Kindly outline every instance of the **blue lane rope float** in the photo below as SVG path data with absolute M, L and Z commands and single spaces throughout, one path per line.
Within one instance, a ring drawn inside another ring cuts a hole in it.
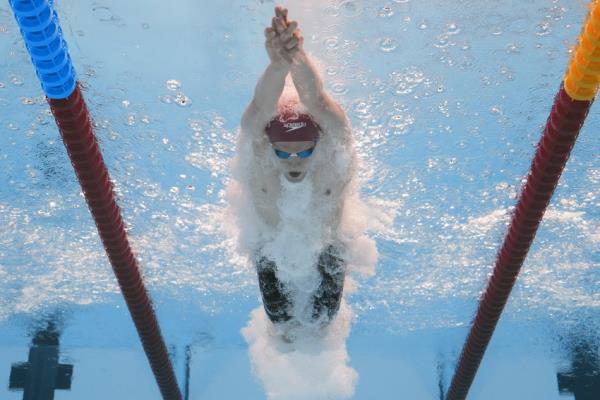
M 34 66 L 46 96 L 51 99 L 63 99 L 69 97 L 75 90 L 77 79 L 59 23 L 57 14 L 52 6 L 53 0 L 9 0 Z

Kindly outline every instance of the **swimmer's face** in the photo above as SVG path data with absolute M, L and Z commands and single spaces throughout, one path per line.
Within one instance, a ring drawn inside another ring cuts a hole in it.
M 302 159 L 298 154 L 314 148 L 316 143 L 312 141 L 300 141 L 298 142 L 276 142 L 272 143 L 273 149 L 282 152 L 293 154 L 287 158 L 277 158 L 283 167 L 283 172 L 286 179 L 290 182 L 300 182 L 305 178 L 307 167 L 312 155 Z

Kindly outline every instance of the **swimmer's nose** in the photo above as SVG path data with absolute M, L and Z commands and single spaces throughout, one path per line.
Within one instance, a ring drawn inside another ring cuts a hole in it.
M 296 177 L 300 176 L 301 172 L 300 172 L 293 171 L 289 172 L 289 175 L 293 178 L 298 178 Z

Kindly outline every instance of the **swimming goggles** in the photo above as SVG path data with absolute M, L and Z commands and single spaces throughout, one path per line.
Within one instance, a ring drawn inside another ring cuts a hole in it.
M 274 149 L 275 153 L 279 159 L 287 159 L 291 156 L 294 155 L 302 159 L 308 158 L 313 152 L 314 150 L 314 146 L 310 148 L 296 153 L 291 153 L 276 149 Z

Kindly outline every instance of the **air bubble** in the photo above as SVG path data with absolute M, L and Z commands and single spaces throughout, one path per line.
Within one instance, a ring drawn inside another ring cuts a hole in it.
M 6 87 L 6 85 L 2 82 L 0 82 L 0 89 L 2 89 Z
M 503 31 L 501 27 L 499 26 L 494 26 L 491 30 L 491 34 L 495 36 L 499 36 L 503 34 Z
M 46 116 L 43 114 L 38 114 L 35 119 L 38 125 L 44 126 L 48 124 L 49 123 Z
M 24 84 L 23 80 L 19 77 L 15 75 L 13 75 L 10 79 L 12 84 L 16 86 L 21 86 Z
M 539 36 L 546 36 L 550 34 L 551 32 L 551 30 L 549 22 L 544 22 L 537 25 L 536 35 Z
M 335 94 L 340 95 L 346 94 L 348 91 L 348 90 L 345 84 L 340 82 L 335 82 L 337 83 L 332 84 L 331 89 Z
M 126 118 L 125 124 L 129 126 L 135 126 L 136 123 L 136 119 L 135 114 L 128 114 Z
M 169 95 L 159 96 L 160 101 L 165 104 L 171 104 L 173 101 L 173 97 Z
M 336 75 L 338 72 L 338 67 L 334 66 L 330 66 L 326 68 L 326 71 L 327 75 L 332 76 Z
M 190 106 L 192 104 L 192 100 L 189 97 L 182 93 L 178 93 L 175 98 L 174 100 L 179 106 L 184 107 Z
M 401 82 L 397 84 L 395 88 L 395 93 L 400 95 L 404 95 L 412 93 L 413 89 L 414 88 L 407 83 L 405 82 Z
M 378 11 L 378 16 L 384 18 L 388 18 L 394 15 L 394 12 L 391 6 L 388 4 L 381 8 L 379 12 Z
M 212 121 L 212 125 L 213 127 L 221 129 L 224 128 L 225 124 L 225 120 L 224 118 L 220 116 L 215 116 Z
M 388 53 L 394 51 L 397 47 L 397 42 L 394 38 L 388 37 L 383 38 L 379 39 L 379 47 L 381 51 Z
M 509 188 L 509 184 L 506 182 L 501 182 L 497 184 L 495 188 L 498 191 L 503 191 Z
M 339 43 L 339 41 L 338 37 L 334 36 L 327 38 L 324 41 L 325 46 L 330 49 L 334 49 L 338 47 Z
M 97 6 L 92 8 L 93 13 L 98 17 L 99 21 L 106 22 L 108 22 L 116 19 L 116 18 L 110 8 L 105 6 Z
M 456 23 L 452 22 L 446 25 L 446 34 L 449 35 L 455 35 L 459 33 L 460 33 L 461 30 Z
M 196 132 L 198 132 L 202 131 L 202 121 L 198 120 L 190 120 L 189 125 L 192 130 Z
M 355 112 L 363 115 L 367 114 L 369 109 L 369 105 L 367 102 L 363 101 L 360 101 L 355 104 L 354 109 Z
M 407 133 L 409 127 L 414 124 L 415 120 L 412 116 L 405 111 L 398 111 L 397 113 L 393 113 L 390 117 L 388 121 L 388 127 L 389 127 L 395 130 L 395 134 L 401 135 Z
M 179 81 L 175 80 L 168 80 L 166 83 L 167 88 L 170 90 L 175 91 L 181 88 L 182 86 L 182 85 Z
M 28 97 L 21 97 L 20 100 L 21 100 L 21 104 L 27 105 L 31 105 L 35 104 L 35 102 L 32 98 Z
M 160 188 L 158 184 L 148 184 L 147 188 L 143 192 L 145 196 L 152 198 L 155 198 L 159 196 L 160 192 Z
M 433 45 L 438 48 L 445 48 L 449 46 L 449 44 L 450 44 L 448 35 L 444 34 L 443 35 L 439 35 L 436 39 L 438 40 Z
M 509 67 L 505 66 L 501 66 L 499 71 L 501 75 L 503 75 L 506 79 L 511 81 L 514 80 L 514 73 Z
M 334 5 L 330 5 L 325 8 L 325 15 L 332 17 L 336 17 L 339 16 L 340 12 L 339 8 Z
M 516 54 L 520 53 L 520 48 L 518 44 L 516 43 L 510 43 L 506 46 L 506 50 L 505 50 L 507 54 Z
M 503 111 L 500 105 L 495 105 L 490 108 L 490 113 L 497 115 L 503 115 Z
M 342 2 L 339 6 L 339 8 L 342 14 L 347 17 L 353 17 L 358 15 L 361 11 L 354 1 L 350 0 L 349 0 Z

